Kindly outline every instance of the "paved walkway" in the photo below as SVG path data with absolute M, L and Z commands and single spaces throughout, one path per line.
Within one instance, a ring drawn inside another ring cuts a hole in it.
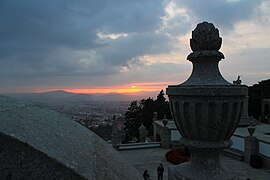
M 150 148 L 152 149 L 143 149 L 131 150 L 119 151 L 126 159 L 138 169 L 141 173 L 142 175 L 145 169 L 147 169 L 148 170 L 152 180 L 157 180 L 157 174 L 156 169 L 160 162 L 161 163 L 163 164 L 165 169 L 164 176 L 164 180 L 168 180 L 168 166 L 173 165 L 167 161 L 165 157 L 165 153 L 169 151 L 168 149 L 154 148 Z M 236 160 L 226 156 L 221 156 L 221 163 L 228 169 L 230 169 L 236 172 L 240 175 L 241 179 L 246 180 L 246 178 L 250 178 L 252 180 L 270 180 L 270 174 L 267 169 L 255 169 L 251 167 L 247 164 L 243 162 L 239 161 Z

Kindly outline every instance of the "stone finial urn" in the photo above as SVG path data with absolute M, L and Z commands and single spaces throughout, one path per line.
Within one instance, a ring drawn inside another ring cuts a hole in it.
M 170 108 L 177 127 L 182 136 L 180 143 L 187 146 L 190 150 L 191 154 L 191 158 L 190 162 L 180 164 L 174 168 L 170 168 L 169 175 L 171 179 L 183 179 L 187 178 L 194 179 L 234 179 L 238 177 L 228 171 L 220 165 L 219 158 L 219 153 L 222 149 L 230 147 L 233 144 L 230 138 L 236 129 L 239 122 L 244 100 L 248 92 L 247 86 L 238 84 L 234 85 L 226 81 L 220 73 L 218 66 L 219 61 L 225 57 L 219 50 L 222 43 L 222 39 L 219 35 L 218 29 L 211 23 L 204 22 L 197 25 L 192 34 L 192 39 L 190 39 L 190 45 L 193 52 L 188 55 L 187 59 L 193 63 L 193 70 L 191 76 L 183 83 L 179 85 L 170 85 L 166 90 L 170 103 Z

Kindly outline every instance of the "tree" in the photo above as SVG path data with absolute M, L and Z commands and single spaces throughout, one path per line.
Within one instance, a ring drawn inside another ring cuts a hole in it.
M 166 100 L 165 96 L 164 98 L 164 93 L 163 88 L 157 96 L 157 100 L 155 101 L 160 102 L 165 102 Z
M 153 133 L 153 127 L 152 122 L 153 124 L 152 118 L 153 120 L 153 114 L 155 111 L 155 101 L 151 98 L 147 98 L 149 99 L 142 99 L 140 102 L 141 108 L 141 112 L 138 118 L 140 118 L 140 122 L 142 122 L 146 128 L 148 132 L 148 135 L 150 135 L 150 137 Z
M 168 119 L 171 119 L 171 115 L 168 101 L 166 101 L 166 98 L 164 96 L 164 92 L 162 89 L 159 94 L 158 93 L 157 98 L 155 102 L 155 110 L 158 114 L 158 119 L 163 119 L 165 114 Z
M 151 98 L 143 99 L 139 101 L 132 101 L 129 106 L 128 109 L 125 114 L 126 123 L 125 125 L 125 129 L 128 134 L 129 138 L 134 137 L 140 138 L 139 137 L 139 132 L 138 130 L 142 123 L 146 126 L 146 128 L 148 131 L 148 135 L 153 135 L 153 116 L 154 112 L 158 112 L 158 119 L 163 119 L 164 115 L 168 116 L 167 117 L 167 118 L 171 118 L 171 114 L 170 112 L 169 105 L 164 96 L 164 92 L 162 89 L 158 95 L 156 101 Z
M 112 130 L 112 126 L 107 124 L 108 125 L 102 126 L 100 126 L 96 128 L 90 127 L 89 129 L 99 136 L 105 140 L 111 140 Z
M 131 101 L 130 105 L 129 105 L 128 109 L 125 114 L 126 123 L 125 124 L 125 129 L 128 134 L 129 137 L 137 137 L 139 136 L 138 131 L 139 125 L 143 122 L 140 122 L 139 116 L 141 109 L 138 105 L 138 101 Z

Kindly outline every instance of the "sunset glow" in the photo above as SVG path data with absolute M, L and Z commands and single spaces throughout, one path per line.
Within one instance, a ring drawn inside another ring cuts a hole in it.
M 70 92 L 79 93 L 122 93 L 135 94 L 141 92 L 146 92 L 159 91 L 162 89 L 164 89 L 165 90 L 169 84 L 178 84 L 175 82 L 145 82 L 143 83 L 138 83 L 131 85 L 113 86 L 108 86 L 85 88 L 64 88 L 63 90 Z
M 36 3 L 32 0 L 23 3 L 19 0 L 1 2 L 0 10 L 2 27 L 1 33 L 5 35 L 0 50 L 1 57 L 0 76 L 0 94 L 42 92 L 60 90 L 82 93 L 133 93 L 157 91 L 164 89 L 169 85 L 181 84 L 187 79 L 192 71 L 192 63 L 186 59 L 192 51 L 190 47 L 190 39 L 193 31 L 198 23 L 205 21 L 212 23 L 217 27 L 222 38 L 221 52 L 225 54 L 225 60 L 220 61 L 220 70 L 226 81 L 233 82 L 238 75 L 243 75 L 241 79 L 243 84 L 252 85 L 259 81 L 269 79 L 269 71 L 270 63 L 269 58 L 270 34 L 270 1 L 255 1 L 225 0 L 216 2 L 212 0 L 200 1 L 169 0 L 165 1 L 123 1 L 116 2 L 103 0 L 95 2 L 83 0 L 62 2 L 48 0 L 41 3 Z M 29 9 L 42 9 L 42 11 L 30 11 Z
M 140 93 L 147 92 L 153 92 L 160 91 L 161 89 L 165 90 L 168 86 L 169 85 L 177 84 L 177 82 L 139 82 L 137 83 L 130 84 L 115 86 L 106 86 L 86 87 L 52 87 L 46 86 L 34 87 L 28 88 L 30 87 L 25 87 L 15 90 L 17 91 L 9 92 L 11 93 L 26 92 L 30 92 L 39 93 L 51 91 L 62 90 L 69 92 L 76 93 L 92 94 L 93 93 L 119 93 L 132 95 L 136 95 Z
M 122 86 L 118 86 L 120 87 L 102 87 L 88 88 L 72 89 L 63 89 L 66 91 L 76 93 L 134 93 L 142 91 L 153 91 L 149 89 L 145 89 L 133 88 Z

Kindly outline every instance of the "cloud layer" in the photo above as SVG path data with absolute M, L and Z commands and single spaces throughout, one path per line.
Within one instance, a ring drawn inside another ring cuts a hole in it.
M 188 1 L 182 0 L 140 0 L 136 1 L 116 0 L 112 1 L 98 0 L 80 0 L 76 1 L 62 0 L 55 1 L 51 0 L 46 1 L 38 0 L 13 1 L 3 0 L 0 4 L 0 64 L 0 80 L 1 86 L 0 91 L 20 91 L 20 88 L 33 86 L 62 87 L 93 87 L 101 85 L 113 85 L 130 82 L 155 81 L 162 81 L 181 82 L 189 75 L 190 67 L 184 57 L 190 52 L 188 41 L 191 32 L 198 23 L 205 20 L 212 22 L 219 28 L 224 40 L 223 50 L 227 52 L 229 58 L 241 58 L 250 63 L 253 59 L 248 54 L 257 54 L 256 57 L 260 63 L 256 64 L 260 72 L 251 76 L 247 73 L 255 66 L 238 63 L 245 67 L 230 72 L 231 66 L 237 65 L 238 61 L 230 62 L 231 65 L 223 63 L 226 71 L 224 75 L 230 79 L 236 77 L 237 73 L 243 74 L 249 84 L 268 76 L 265 64 L 269 66 L 269 61 L 264 61 L 269 55 L 270 39 L 264 38 L 264 33 L 270 33 L 269 13 L 270 5 L 269 1 L 239 0 L 214 0 L 198 1 L 192 0 Z M 235 48 L 231 48 L 232 43 L 239 46 Z M 261 39 L 266 41 L 261 43 Z M 247 54 L 241 55 L 245 51 Z M 251 72 L 256 73 L 256 69 Z M 246 38 L 250 39 L 246 42 Z

